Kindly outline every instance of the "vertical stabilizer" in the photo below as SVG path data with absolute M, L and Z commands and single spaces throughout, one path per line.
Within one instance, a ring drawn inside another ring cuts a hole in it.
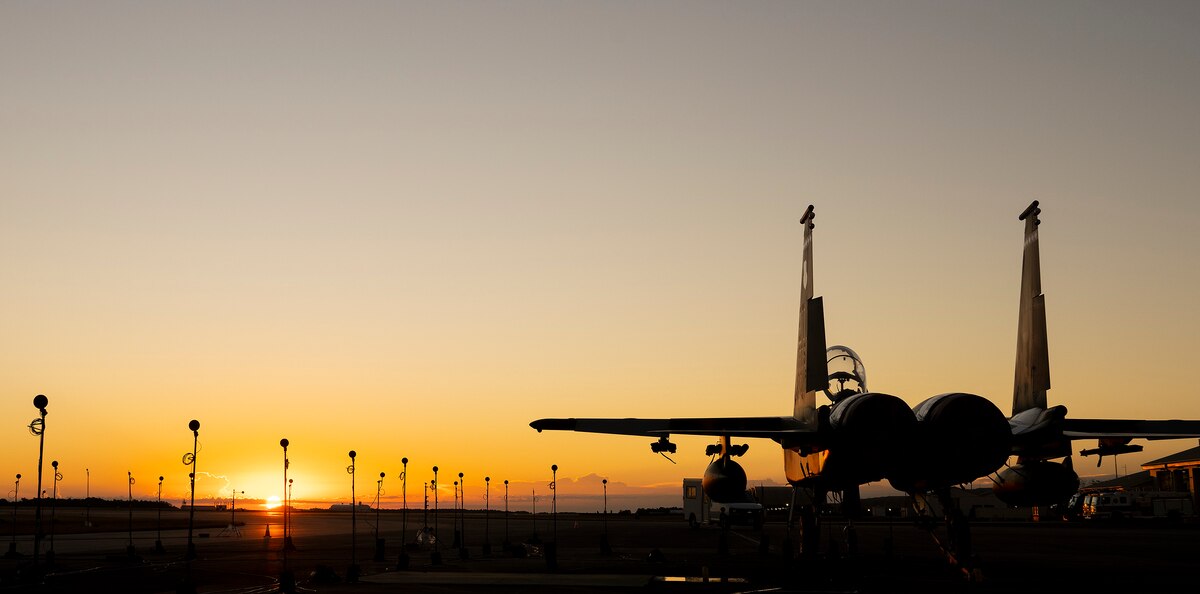
M 810 204 L 801 220 L 803 227 L 803 255 L 796 377 L 793 415 L 809 430 L 816 431 L 818 427 L 815 391 L 825 389 L 828 380 L 823 305 L 820 297 L 813 298 L 813 260 L 812 237 L 814 210 Z M 818 454 L 802 455 L 796 451 L 784 449 L 785 471 L 789 481 L 796 482 L 819 468 Z
M 1050 387 L 1045 304 L 1041 286 L 1039 241 L 1040 209 L 1035 199 L 1018 218 L 1025 222 L 1023 256 L 1013 404 L 1012 414 L 1016 414 L 1032 408 L 1047 408 L 1046 392 Z

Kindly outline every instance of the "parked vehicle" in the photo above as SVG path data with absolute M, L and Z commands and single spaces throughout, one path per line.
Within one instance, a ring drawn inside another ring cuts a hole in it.
M 1088 519 L 1106 519 L 1119 520 L 1127 518 L 1178 518 L 1194 515 L 1193 503 L 1189 493 L 1162 491 L 1104 491 L 1086 494 L 1083 499 L 1082 516 Z
M 745 502 L 743 503 L 737 503 L 725 504 L 721 509 L 721 520 L 728 525 L 740 524 L 745 525 L 752 526 L 756 529 L 761 528 L 764 520 L 764 509 L 762 505 L 754 502 Z
M 683 516 L 693 528 L 709 523 L 711 519 L 711 510 L 712 502 L 704 492 L 702 485 L 702 479 L 694 478 L 684 478 L 683 483 Z

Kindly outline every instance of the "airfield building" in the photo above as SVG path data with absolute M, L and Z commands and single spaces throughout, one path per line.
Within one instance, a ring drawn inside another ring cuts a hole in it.
M 1149 472 L 1155 490 L 1164 491 L 1186 492 L 1190 494 L 1194 509 L 1200 509 L 1200 445 L 1146 463 L 1142 465 L 1143 470 Z

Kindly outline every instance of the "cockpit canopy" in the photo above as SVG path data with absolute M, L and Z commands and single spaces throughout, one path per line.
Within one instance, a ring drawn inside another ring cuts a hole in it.
M 849 347 L 838 345 L 827 348 L 828 376 L 828 385 L 824 392 L 831 401 L 835 403 L 851 395 L 867 392 L 865 368 L 859 356 Z

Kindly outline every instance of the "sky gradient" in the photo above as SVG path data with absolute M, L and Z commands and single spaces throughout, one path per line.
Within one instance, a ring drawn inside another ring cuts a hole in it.
M 677 493 L 681 477 L 701 475 L 706 439 L 681 437 L 676 466 L 650 452 L 645 438 L 533 432 L 528 421 L 551 416 L 740 416 L 789 414 L 795 358 L 802 211 L 816 204 L 815 292 L 825 298 L 829 344 L 848 344 L 864 358 L 871 388 L 916 403 L 947 390 L 978 393 L 1010 409 L 1022 230 L 1016 217 L 1033 198 L 1043 201 L 1042 256 L 1053 386 L 1048 399 L 1081 417 L 1200 418 L 1191 363 L 1200 351 L 1200 7 L 1192 2 L 753 2 L 258 3 L 4 2 L 0 15 L 0 478 L 36 473 L 37 442 L 26 430 L 35 393 L 50 397 L 46 457 L 62 463 L 64 494 L 81 497 L 88 467 L 94 495 L 123 496 L 127 470 L 139 478 L 134 495 L 150 497 L 161 473 L 168 499 L 185 493 L 191 418 L 201 420 L 201 472 L 200 497 L 237 488 L 250 497 L 281 495 L 281 437 L 288 437 L 298 499 L 348 498 L 347 450 L 359 452 L 359 492 L 409 457 L 410 501 L 439 464 L 443 486 L 464 471 L 473 501 L 482 497 L 483 475 L 544 487 L 556 462 L 563 487 L 593 494 L 602 475 L 626 493 Z M 744 462 L 752 481 L 783 482 L 782 456 L 774 443 L 754 440 Z M 1148 444 L 1144 454 L 1120 457 L 1128 466 L 1196 444 L 1191 440 Z

